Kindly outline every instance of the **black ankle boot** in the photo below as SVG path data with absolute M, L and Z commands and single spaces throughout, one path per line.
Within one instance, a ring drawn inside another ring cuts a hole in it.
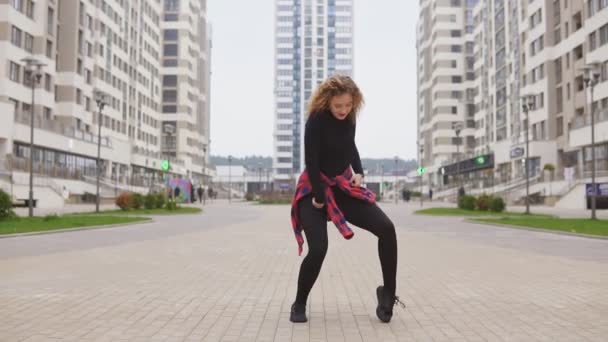
M 405 305 L 401 302 L 397 296 L 391 295 L 384 293 L 383 286 L 379 286 L 376 290 L 378 305 L 376 311 L 377 316 L 382 322 L 387 323 L 391 320 L 393 313 L 393 306 L 399 303 L 405 309 Z
M 304 304 L 293 303 L 291 307 L 290 321 L 294 323 L 303 323 L 308 321 L 306 315 L 306 305 Z

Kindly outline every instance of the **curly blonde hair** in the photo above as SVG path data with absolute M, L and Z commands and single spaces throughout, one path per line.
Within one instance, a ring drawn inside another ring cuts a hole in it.
M 353 107 L 347 118 L 354 123 L 356 122 L 356 118 L 359 111 L 364 103 L 363 96 L 357 85 L 349 76 L 341 75 L 334 75 L 327 79 L 322 83 L 317 88 L 310 99 L 308 106 L 308 116 L 330 110 L 330 102 L 333 97 L 342 95 L 347 93 L 351 95 L 353 99 Z

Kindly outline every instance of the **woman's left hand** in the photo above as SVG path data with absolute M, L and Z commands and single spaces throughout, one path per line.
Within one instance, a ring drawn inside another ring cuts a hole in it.
M 360 174 L 354 174 L 351 179 L 350 181 L 352 186 L 359 187 L 362 185 L 363 176 Z

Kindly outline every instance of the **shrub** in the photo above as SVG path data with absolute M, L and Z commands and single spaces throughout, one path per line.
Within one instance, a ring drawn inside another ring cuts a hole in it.
M 493 197 L 490 203 L 490 210 L 494 212 L 502 212 L 505 210 L 506 206 L 505 202 L 504 201 L 501 197 Z
M 115 202 L 115 203 L 120 209 L 125 211 L 129 210 L 133 208 L 133 194 L 129 192 L 122 192 L 118 197 Z
M 164 194 L 162 193 L 157 193 L 155 196 L 155 207 L 159 209 L 163 208 L 165 206 L 166 198 Z
M 458 200 L 458 206 L 460 209 L 467 210 L 475 210 L 476 199 L 474 196 L 466 195 L 464 196 L 460 196 Z
M 9 217 L 14 217 L 15 215 L 12 209 L 12 200 L 9 194 L 2 190 L 0 190 L 0 219 L 11 218 Z
M 45 216 L 44 215 L 43 221 L 47 222 L 50 221 L 59 219 L 59 216 L 55 213 L 51 214 L 49 214 Z
M 156 206 L 156 195 L 151 193 L 146 194 L 144 200 L 144 205 L 145 209 L 154 209 Z
M 166 202 L 165 209 L 170 211 L 177 210 L 178 207 L 176 201 L 172 200 L 170 200 Z
M 258 202 L 261 204 L 290 204 L 292 200 L 293 196 L 293 194 L 288 192 L 282 193 L 284 192 L 266 192 L 261 194 Z
M 476 209 L 482 211 L 488 211 L 490 207 L 490 204 L 492 199 L 491 195 L 483 194 L 476 198 Z
M 246 201 L 253 201 L 254 199 L 254 194 L 251 192 L 247 192 L 245 196 Z
M 144 197 L 142 194 L 138 193 L 134 193 L 133 196 L 133 209 L 140 209 L 144 204 Z

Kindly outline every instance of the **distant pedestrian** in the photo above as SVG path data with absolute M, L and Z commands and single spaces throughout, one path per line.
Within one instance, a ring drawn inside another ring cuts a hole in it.
M 199 203 L 203 203 L 202 202 L 204 194 L 204 190 L 203 190 L 202 186 L 199 186 L 197 190 L 197 194 L 199 199 Z
M 432 201 L 433 199 L 433 190 L 431 189 L 429 189 L 429 200 Z

